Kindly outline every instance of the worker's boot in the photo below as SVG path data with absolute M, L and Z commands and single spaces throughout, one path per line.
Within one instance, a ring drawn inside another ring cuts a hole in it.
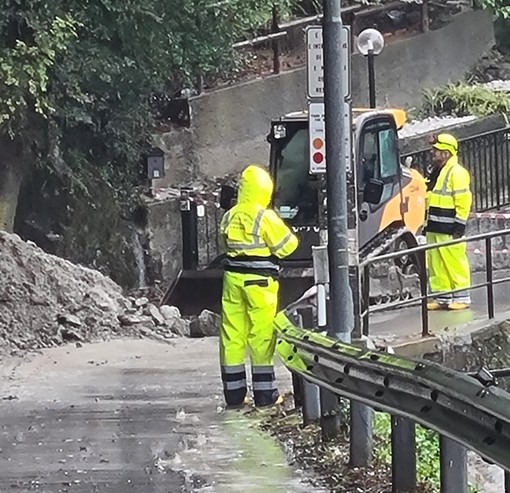
M 269 396 L 267 392 L 259 393 L 259 395 L 255 394 L 255 406 L 258 408 L 262 408 L 279 404 L 283 404 L 283 397 L 279 395 L 278 391 L 274 390 Z
M 468 303 L 456 301 L 454 301 L 448 304 L 448 308 L 449 310 L 453 310 L 455 311 L 468 309 L 470 306 L 470 304 Z
M 439 310 L 446 309 L 450 306 L 449 305 L 448 303 L 442 303 L 438 301 L 434 300 L 427 302 L 427 309 L 430 311 L 434 311 Z

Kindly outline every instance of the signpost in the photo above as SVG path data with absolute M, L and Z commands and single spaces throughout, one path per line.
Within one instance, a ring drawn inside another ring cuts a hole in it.
M 323 42 L 323 30 L 321 26 L 309 26 L 306 30 L 307 52 L 307 86 L 310 144 L 310 174 L 326 173 L 325 132 L 324 101 L 324 65 Z M 351 35 L 350 26 L 342 26 L 341 58 L 342 70 L 342 92 L 345 101 L 350 101 L 351 95 Z M 345 156 L 347 172 L 351 170 L 351 131 L 346 131 L 343 137 L 345 140 L 344 144 L 349 153 Z M 343 105 L 344 124 L 348 129 L 351 123 L 350 103 Z
M 341 0 L 324 0 L 324 35 L 322 26 L 312 26 L 306 29 L 307 53 L 307 87 L 310 142 L 309 173 L 320 173 L 327 176 L 327 229 L 329 268 L 330 299 L 334 300 L 330 305 L 328 325 L 328 335 L 346 342 L 351 342 L 351 332 L 359 322 L 359 280 L 356 173 L 352 165 L 351 78 L 351 41 L 350 28 L 342 25 L 341 12 Z M 369 408 L 351 400 L 351 414 L 350 461 L 353 466 L 365 466 L 370 458 L 372 443 L 371 413 Z M 321 427 L 325 440 L 337 438 L 340 432 L 339 407 L 338 399 L 329 391 L 321 388 Z M 326 213 L 323 201 L 321 200 L 321 214 Z
M 307 95 L 309 99 L 322 99 L 324 96 L 324 65 L 323 42 L 323 30 L 322 26 L 309 26 L 306 30 L 306 37 L 307 51 L 306 55 L 307 63 Z M 342 26 L 342 40 L 341 44 L 342 54 L 341 60 L 342 66 L 342 88 L 345 99 L 350 99 L 351 95 L 351 30 L 350 26 Z
M 326 169 L 325 129 L 324 103 L 321 102 L 317 103 L 309 102 L 308 106 L 309 124 L 310 154 L 310 173 L 325 173 Z

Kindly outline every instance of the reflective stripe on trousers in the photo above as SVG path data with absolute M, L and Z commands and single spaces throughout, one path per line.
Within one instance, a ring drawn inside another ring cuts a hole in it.
M 266 406 L 274 403 L 278 394 L 276 386 L 274 369 L 273 365 L 252 365 L 252 378 L 254 398 L 256 406 Z
M 467 290 L 471 285 L 470 267 L 466 250 L 467 246 L 466 243 L 460 243 L 455 245 L 427 250 L 427 265 L 431 295 L 437 302 L 446 303 L 453 301 L 467 303 L 471 302 L 469 291 Z M 452 239 L 452 235 L 437 233 L 432 233 L 426 232 L 427 244 L 441 243 Z M 452 295 L 434 295 L 434 293 L 438 293 L 465 288 L 465 291 L 461 291 Z
M 237 365 L 221 365 L 221 373 L 225 398 L 226 402 L 228 406 L 237 406 L 243 403 L 247 390 L 246 372 L 244 363 Z

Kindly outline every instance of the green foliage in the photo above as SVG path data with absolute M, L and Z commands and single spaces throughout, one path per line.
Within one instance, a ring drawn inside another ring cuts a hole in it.
M 495 14 L 499 17 L 506 19 L 506 18 L 510 18 L 510 7 L 508 4 L 507 0 L 477 0 L 477 4 L 482 8 L 489 9 L 493 10 Z
M 100 212 L 97 190 L 104 190 L 121 203 L 130 204 L 137 195 L 132 190 L 142 179 L 141 153 L 150 145 L 152 125 L 148 102 L 151 94 L 164 92 L 172 95 L 183 88 L 192 86 L 199 75 L 227 71 L 235 62 L 232 43 L 270 20 L 273 3 L 283 12 L 288 11 L 295 0 L 0 0 L 0 136 L 9 135 L 23 151 L 26 168 L 35 165 L 59 181 L 59 193 L 68 197 L 69 223 L 77 200 Z
M 444 87 L 437 89 L 425 91 L 424 96 L 424 102 L 421 111 L 421 116 L 444 115 L 467 116 L 467 115 L 486 116 L 496 114 L 508 114 L 510 111 L 510 96 L 507 92 L 494 90 L 486 86 L 479 84 L 457 83 L 459 84 L 450 84 Z
M 439 435 L 433 430 L 417 425 L 416 430 L 417 472 L 417 479 L 424 489 L 422 490 L 427 493 L 438 493 L 440 489 L 439 437 Z M 388 413 L 376 412 L 374 422 L 374 428 L 377 444 L 375 450 L 376 459 L 388 464 L 391 464 L 391 417 Z M 479 490 L 476 486 L 470 485 L 470 493 L 477 493 Z
M 270 18 L 273 0 L 124 0 L 0 0 L 2 15 L 0 22 L 0 131 L 9 133 L 24 142 L 44 164 L 50 164 L 59 172 L 73 168 L 78 169 L 86 163 L 101 167 L 123 166 L 137 164 L 141 145 L 146 144 L 150 122 L 147 110 L 147 98 L 151 92 L 164 90 L 172 92 L 192 83 L 199 74 L 223 70 L 232 64 L 232 42 Z M 277 0 L 279 8 L 289 8 L 291 0 Z

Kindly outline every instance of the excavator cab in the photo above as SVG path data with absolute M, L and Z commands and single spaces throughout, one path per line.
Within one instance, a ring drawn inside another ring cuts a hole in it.
M 359 245 L 361 251 L 374 248 L 380 238 L 395 232 L 408 247 L 416 245 L 415 237 L 422 228 L 425 212 L 425 182 L 419 173 L 400 163 L 398 144 L 398 130 L 405 123 L 405 113 L 401 110 L 353 110 L 353 155 L 356 173 L 358 207 Z M 311 244 L 318 244 L 320 213 L 320 188 L 324 186 L 323 177 L 309 172 L 309 153 L 308 118 L 305 112 L 291 114 L 272 123 L 272 130 L 268 138 L 271 144 L 270 167 L 275 180 L 274 208 L 293 228 L 301 240 L 300 248 L 287 262 L 311 262 Z

